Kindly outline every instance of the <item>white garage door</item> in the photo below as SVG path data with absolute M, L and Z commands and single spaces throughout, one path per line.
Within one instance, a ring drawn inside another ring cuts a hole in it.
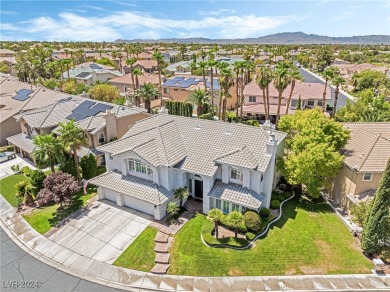
M 116 192 L 114 192 L 110 190 L 107 190 L 106 188 L 105 193 L 105 199 L 109 200 L 116 203 Z
M 125 206 L 138 210 L 147 214 L 153 215 L 154 217 L 154 205 L 141 200 L 136 199 L 129 196 L 124 195 L 124 202 Z

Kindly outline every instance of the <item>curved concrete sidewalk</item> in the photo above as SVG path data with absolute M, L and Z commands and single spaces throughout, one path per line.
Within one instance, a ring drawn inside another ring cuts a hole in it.
M 157 275 L 118 267 L 90 259 L 71 251 L 48 239 L 32 229 L 29 225 L 0 194 L 0 225 L 4 230 L 17 245 L 32 256 L 47 264 L 76 277 L 110 287 L 131 291 L 149 290 L 156 291 L 284 291 L 288 290 L 301 291 L 389 291 L 390 285 L 390 277 L 381 277 L 374 275 L 359 275 L 299 276 L 219 277 L 201 277 L 166 275 Z

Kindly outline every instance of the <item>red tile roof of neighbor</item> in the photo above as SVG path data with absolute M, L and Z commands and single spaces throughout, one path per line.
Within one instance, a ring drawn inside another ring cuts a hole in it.
M 265 114 L 264 104 L 255 104 L 251 105 L 243 106 L 243 112 L 245 113 L 264 114 Z M 277 109 L 278 105 L 270 104 L 270 106 L 269 113 L 272 115 L 276 115 L 277 113 Z M 280 111 L 281 115 L 284 115 L 286 111 L 286 107 L 285 105 L 281 105 L 281 107 Z M 295 110 L 290 108 L 289 109 L 289 114 L 294 114 L 295 112 Z
M 146 73 L 145 73 L 142 75 L 138 76 L 139 84 L 150 83 L 158 85 L 159 83 L 158 75 Z M 111 83 L 116 83 L 132 85 L 132 80 L 131 75 L 130 73 L 119 77 L 113 78 L 108 81 Z
M 137 60 L 137 62 L 133 65 L 136 66 L 138 65 L 148 69 L 152 69 L 152 67 L 157 67 L 157 61 L 153 60 Z
M 298 99 L 300 94 L 302 100 L 309 99 L 322 99 L 324 89 L 324 85 L 319 83 L 296 82 L 292 97 L 294 99 Z M 255 82 L 251 82 L 245 86 L 244 95 L 251 96 L 262 96 L 262 91 L 259 87 Z M 269 95 L 274 97 L 278 97 L 278 92 L 272 82 L 269 87 Z M 283 97 L 286 98 L 289 96 L 291 89 L 291 85 L 289 85 L 283 93 Z M 327 88 L 326 98 L 327 100 L 331 99 L 331 95 L 329 85 Z

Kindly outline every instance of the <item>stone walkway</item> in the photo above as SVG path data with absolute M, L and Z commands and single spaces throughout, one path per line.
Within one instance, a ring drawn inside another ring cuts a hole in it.
M 390 283 L 390 277 L 386 276 L 381 277 L 376 275 L 324 275 L 290 276 L 222 277 L 200 277 L 169 275 L 159 275 L 127 269 L 96 261 L 74 253 L 64 250 L 60 256 L 58 245 L 32 229 L 30 225 L 0 196 L 0 225 L 10 238 L 23 250 L 44 263 L 78 278 L 114 288 L 131 291 L 232 291 L 285 291 L 289 290 L 300 291 L 389 291 Z

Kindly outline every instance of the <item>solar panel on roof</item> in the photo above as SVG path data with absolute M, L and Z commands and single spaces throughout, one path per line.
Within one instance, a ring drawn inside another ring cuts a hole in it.
M 93 69 L 97 70 L 102 69 L 104 69 L 95 63 L 91 63 L 93 64 L 90 64 L 90 68 Z
M 59 101 L 59 102 L 63 102 L 70 101 L 72 98 L 72 96 L 70 96 L 65 98 L 64 98 L 60 100 Z
M 105 112 L 107 108 L 108 109 L 112 109 L 114 107 L 109 105 L 99 103 L 95 105 L 92 109 L 97 110 L 99 112 Z
M 11 97 L 14 99 L 20 101 L 24 101 L 28 99 L 29 98 L 30 98 L 29 94 L 33 93 L 33 90 L 27 89 L 20 89 L 15 96 Z
M 74 77 L 78 78 L 85 78 L 90 75 L 92 74 L 89 72 L 82 72 L 80 73 Z
M 66 117 L 66 119 L 70 120 L 74 119 L 75 121 L 79 121 L 86 118 L 87 116 L 84 115 L 79 113 L 75 113 L 73 112 L 72 114 Z
M 83 101 L 79 106 L 82 107 L 90 107 L 95 104 L 96 104 L 96 102 L 88 100 Z

